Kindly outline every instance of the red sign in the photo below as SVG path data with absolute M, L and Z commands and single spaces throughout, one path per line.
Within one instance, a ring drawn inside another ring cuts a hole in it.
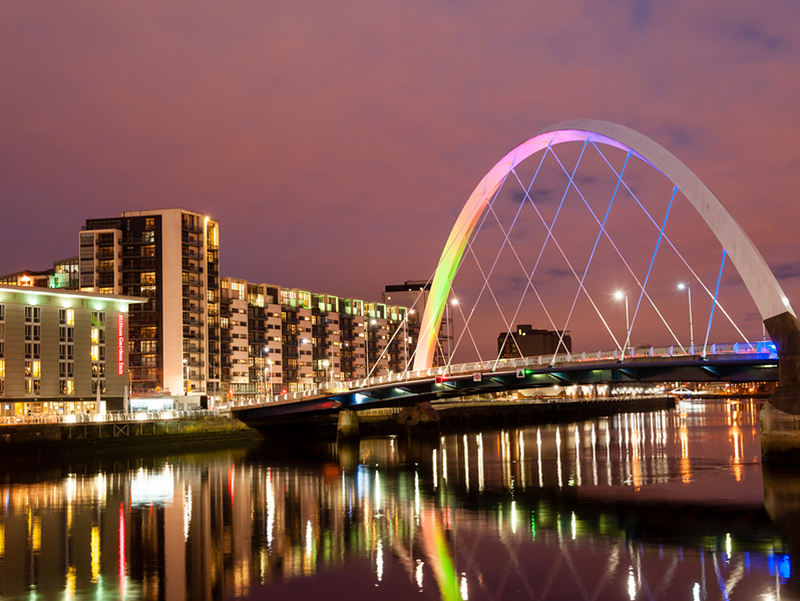
M 121 312 L 118 316 L 118 374 L 123 376 L 124 370 L 124 316 Z

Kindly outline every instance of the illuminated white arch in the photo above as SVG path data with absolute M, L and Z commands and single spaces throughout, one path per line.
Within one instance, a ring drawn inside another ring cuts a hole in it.
M 701 215 L 720 242 L 738 271 L 764 320 L 786 312 L 794 313 L 786 296 L 755 245 L 718 199 L 689 168 L 663 147 L 640 133 L 623 126 L 599 120 L 575 120 L 550 126 L 515 148 L 500 160 L 484 177 L 467 200 L 448 238 L 432 282 L 430 294 L 423 314 L 413 370 L 428 369 L 432 363 L 436 347 L 436 339 L 452 282 L 472 232 L 491 199 L 507 176 L 519 163 L 550 146 L 576 141 L 589 141 L 618 148 L 639 158 L 663 174 L 679 189 Z

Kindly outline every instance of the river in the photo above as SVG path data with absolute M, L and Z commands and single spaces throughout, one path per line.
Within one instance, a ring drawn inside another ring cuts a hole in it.
M 669 411 L 624 414 L 572 423 L 465 432 L 412 440 L 402 436 L 366 439 L 354 445 L 284 443 L 214 451 L 158 455 L 16 462 L 0 468 L 2 509 L 0 524 L 0 595 L 4 599 L 348 599 L 441 599 L 445 600 L 522 599 L 636 600 L 778 599 L 797 594 L 791 559 L 800 500 L 800 475 L 790 470 L 761 470 L 758 422 L 761 400 L 694 400 Z

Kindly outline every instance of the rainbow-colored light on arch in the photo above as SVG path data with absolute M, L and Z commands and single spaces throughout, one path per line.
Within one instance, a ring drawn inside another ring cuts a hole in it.
M 727 211 L 719 200 L 691 170 L 667 150 L 642 134 L 623 126 L 599 120 L 577 120 L 551 126 L 515 148 L 494 165 L 471 194 L 453 226 L 435 272 L 430 293 L 422 318 L 413 370 L 426 370 L 431 367 L 436 351 L 438 332 L 453 280 L 475 226 L 509 173 L 520 163 L 535 154 L 552 146 L 569 142 L 597 143 L 618 148 L 642 160 L 667 177 L 687 198 L 713 231 L 738 271 L 764 320 L 788 311 L 794 316 L 790 303 L 761 255 L 742 228 Z

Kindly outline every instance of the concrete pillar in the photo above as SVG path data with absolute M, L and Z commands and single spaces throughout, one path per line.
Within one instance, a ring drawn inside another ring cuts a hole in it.
M 777 348 L 779 359 L 779 381 L 777 390 L 764 405 L 761 414 L 761 435 L 762 457 L 766 459 L 794 456 L 800 459 L 800 320 L 788 312 L 765 320 L 764 324 Z
M 789 549 L 789 555 L 792 559 L 791 572 L 787 581 L 781 585 L 780 598 L 788 601 L 800 599 L 800 576 L 797 572 L 796 558 L 800 556 L 800 475 L 794 467 L 787 468 L 773 464 L 764 465 L 763 472 L 763 477 L 765 508 L 769 516 L 780 532 L 782 538 L 787 541 Z
M 352 472 L 356 470 L 360 463 L 360 441 L 352 438 L 348 439 L 342 439 L 338 441 L 337 448 L 340 469 L 347 472 Z
M 410 407 L 404 407 L 398 415 L 397 420 L 398 425 L 408 428 L 428 427 L 429 428 L 438 428 L 439 416 L 437 412 L 433 409 L 430 402 L 423 402 Z
M 342 409 L 339 411 L 337 433 L 337 439 L 342 440 L 357 438 L 359 437 L 359 427 L 357 413 L 355 410 Z

